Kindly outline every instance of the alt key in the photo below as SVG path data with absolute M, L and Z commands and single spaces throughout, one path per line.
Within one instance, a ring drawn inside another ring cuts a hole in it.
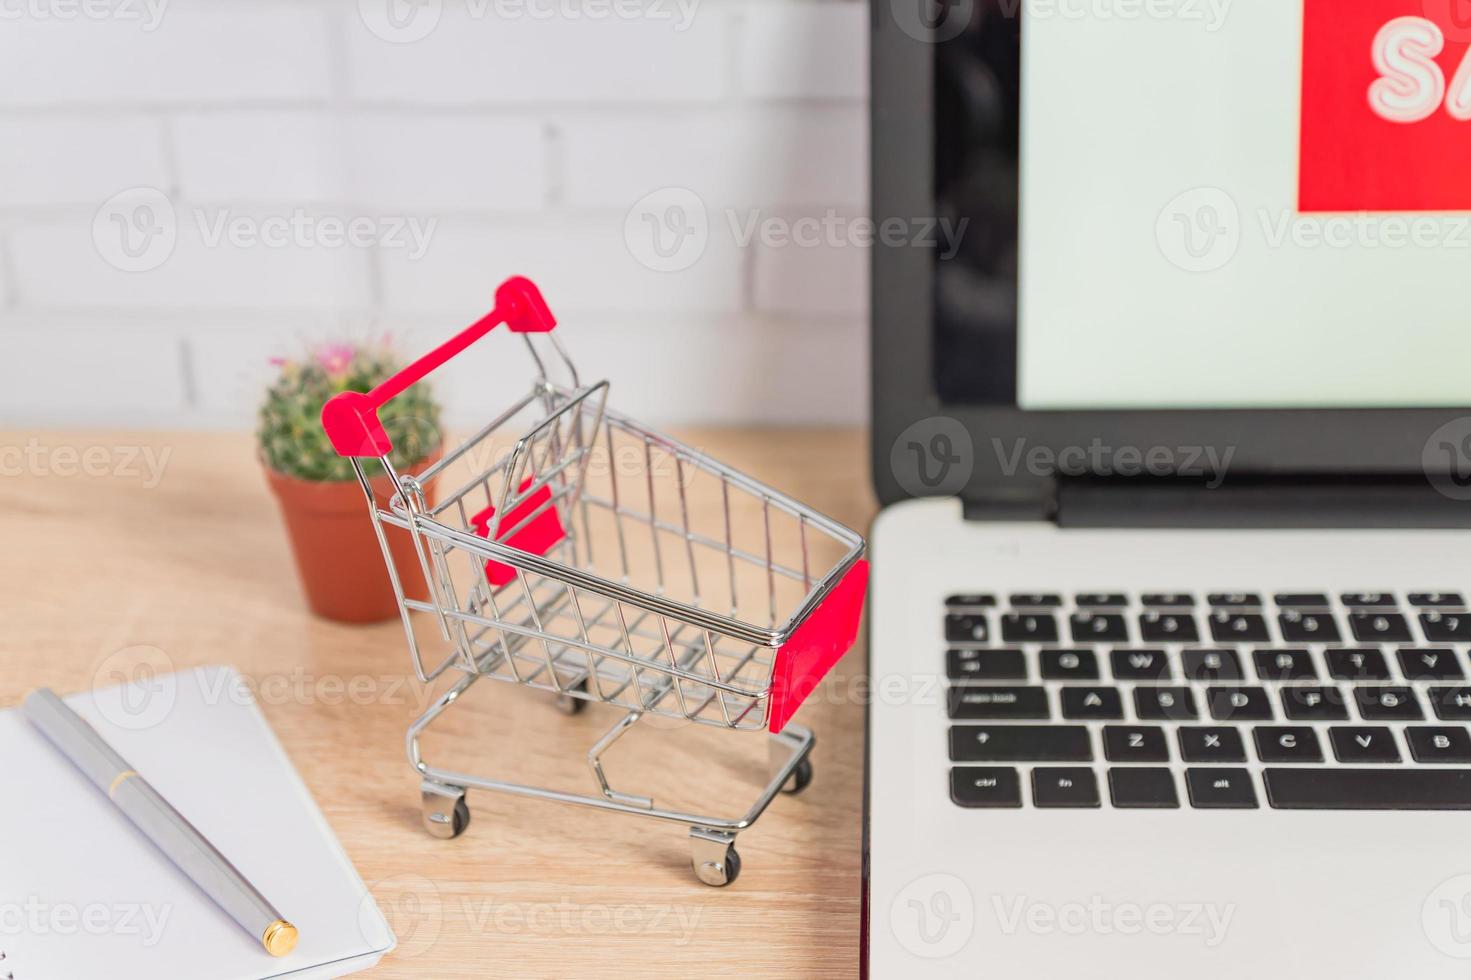
M 1239 808 L 1257 808 L 1259 804 L 1250 773 L 1244 768 L 1191 768 L 1186 771 L 1187 787 L 1192 807 L 1206 809 Z

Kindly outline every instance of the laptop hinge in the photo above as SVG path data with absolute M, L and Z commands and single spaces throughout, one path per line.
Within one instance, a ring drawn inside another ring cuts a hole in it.
M 962 499 L 965 519 L 980 521 L 1050 521 L 1056 519 L 1058 511 L 1058 481 L 1051 477 L 1012 478 L 1006 482 L 985 486 L 978 492 L 968 492 Z
M 1064 527 L 1203 528 L 1471 528 L 1471 502 L 1454 499 L 1430 484 L 1422 475 L 1342 478 L 1304 477 L 1236 478 L 1217 487 L 1186 479 L 1065 478 L 1057 481 L 1055 502 L 1050 517 Z

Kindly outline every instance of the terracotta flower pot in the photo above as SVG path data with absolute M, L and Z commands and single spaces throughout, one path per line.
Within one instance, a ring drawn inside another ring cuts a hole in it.
M 263 467 L 286 524 L 301 583 L 311 610 L 324 618 L 351 623 L 370 623 L 395 618 L 400 612 L 361 488 L 356 480 L 325 482 L 301 480 Z M 410 597 L 424 599 L 428 591 L 411 536 L 401 528 L 384 527 L 401 584 Z M 393 488 L 386 476 L 380 475 L 371 481 L 379 507 L 386 508 Z M 437 449 L 409 471 L 421 473 L 442 455 Z M 426 488 L 432 503 L 433 485 Z

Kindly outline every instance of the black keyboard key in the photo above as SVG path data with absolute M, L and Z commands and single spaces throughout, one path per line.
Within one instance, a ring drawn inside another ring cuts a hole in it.
M 1389 728 L 1380 726 L 1342 726 L 1330 728 L 1329 734 L 1335 757 L 1340 763 L 1357 764 L 1372 764 L 1397 763 L 1402 760 L 1392 732 Z
M 1471 641 L 1471 614 L 1463 612 L 1443 612 L 1438 610 L 1420 614 L 1419 619 L 1427 639 L 1433 642 L 1448 642 Z
M 1364 642 L 1406 642 L 1413 640 L 1405 617 L 1397 613 L 1375 612 L 1354 612 L 1349 615 L 1350 626 L 1355 639 Z
M 1457 591 L 1447 593 L 1411 593 L 1408 598 L 1411 605 L 1418 607 L 1462 607 L 1466 604 L 1463 595 Z
M 954 607 L 994 607 L 997 603 L 994 595 L 987 594 L 965 593 L 963 594 L 954 594 L 947 597 L 945 601 L 947 606 Z
M 951 768 L 951 798 L 957 804 L 964 807 L 1004 807 L 1013 808 L 1022 806 L 1020 783 L 1017 770 L 1010 768 L 956 766 Z
M 1330 677 L 1341 680 L 1387 680 L 1391 678 L 1386 660 L 1380 651 L 1373 649 L 1328 649 L 1325 654 Z
M 1013 607 L 1024 608 L 1044 608 L 1061 606 L 1062 602 L 1061 596 L 1057 594 L 1029 593 L 1020 593 L 1009 596 L 1010 603 Z
M 1156 607 L 1187 608 L 1196 605 L 1193 595 L 1181 593 L 1146 593 L 1141 598 L 1142 604 L 1149 607 Z
M 1193 642 L 1199 639 L 1197 625 L 1192 614 L 1152 610 L 1140 615 L 1140 626 L 1141 638 L 1146 642 Z
M 1075 596 L 1076 605 L 1085 608 L 1101 608 L 1124 607 L 1128 605 L 1128 599 L 1125 594 L 1113 593 L 1081 593 Z
M 1044 808 L 1067 807 L 1093 808 L 1101 805 L 1097 780 L 1093 769 L 1068 767 L 1040 767 L 1032 770 L 1033 802 L 1035 806 Z
M 1456 657 L 1455 651 L 1449 648 L 1401 648 L 1397 653 L 1402 672 L 1407 680 L 1451 680 L 1464 679 L 1465 674 Z
M 1428 696 L 1437 717 L 1443 720 L 1471 720 L 1471 687 L 1461 686 L 1435 686 L 1428 689 Z
M 1164 651 L 1156 649 L 1113 649 L 1110 655 L 1113 674 L 1116 679 L 1158 681 L 1171 679 L 1172 671 Z
M 1322 593 L 1276 593 L 1273 600 L 1279 607 L 1310 608 L 1314 609 L 1331 608 L 1331 602 L 1328 596 Z
M 1362 686 L 1354 688 L 1354 698 L 1362 718 L 1371 721 L 1419 720 L 1423 718 L 1423 712 L 1412 689 L 1408 687 L 1378 686 Z
M 1312 686 L 1287 686 L 1280 689 L 1279 693 L 1287 719 L 1305 721 L 1327 721 L 1348 720 L 1349 714 L 1342 693 L 1337 688 Z
M 950 759 L 955 762 L 1086 762 L 1094 759 L 1088 730 L 1082 726 L 1035 725 L 1006 725 L 984 726 L 959 725 L 950 727 Z
M 945 618 L 945 634 L 947 642 L 968 642 L 983 643 L 987 641 L 989 634 L 987 620 L 984 614 L 972 613 L 948 613 Z
M 1080 643 L 1111 642 L 1127 642 L 1129 638 L 1127 623 L 1124 617 L 1119 614 L 1089 612 L 1073 614 L 1070 618 L 1070 629 L 1073 641 Z
M 1005 687 L 989 686 L 983 687 L 967 685 L 948 689 L 949 717 L 959 720 L 1047 720 L 1050 714 L 1046 690 L 1041 687 Z
M 1406 739 L 1412 756 L 1416 762 L 1432 764 L 1471 764 L 1471 738 L 1464 727 L 1430 727 L 1410 726 L 1405 729 Z
M 1221 808 L 1258 808 L 1257 796 L 1249 772 L 1244 769 L 1222 768 L 1192 768 L 1186 770 L 1186 783 L 1192 807 L 1212 809 Z
M 1288 609 L 1278 615 L 1279 628 L 1285 642 L 1337 642 L 1342 638 L 1336 620 L 1331 613 L 1324 611 L 1317 612 Z
M 947 652 L 947 674 L 951 681 L 1023 680 L 1027 678 L 1026 660 L 1021 650 L 1014 649 L 952 649 Z
M 1109 687 L 1066 687 L 1061 690 L 1061 704 L 1063 718 L 1086 720 L 1101 720 L 1122 719 L 1124 714 L 1121 696 L 1117 689 Z
M 1105 757 L 1111 762 L 1129 762 L 1148 763 L 1169 761 L 1168 745 L 1162 728 L 1147 726 L 1110 726 L 1103 727 L 1103 736 Z
M 1341 598 L 1344 605 L 1357 608 L 1391 608 L 1396 606 L 1397 602 L 1392 594 L 1384 593 L 1359 593 L 1343 593 Z
M 1126 809 L 1179 808 L 1179 800 L 1173 776 L 1168 768 L 1115 768 L 1109 770 L 1108 776 L 1113 807 Z
M 1099 678 L 1097 657 L 1094 651 L 1065 649 L 1063 650 L 1043 650 L 1040 656 L 1041 675 L 1044 679 L 1067 680 L 1090 680 Z
M 1318 674 L 1313 659 L 1306 649 L 1259 649 L 1253 652 L 1253 660 L 1259 679 L 1268 681 L 1317 680 Z
M 1270 702 L 1265 690 L 1261 687 L 1213 686 L 1208 688 L 1206 694 L 1208 709 L 1213 719 L 1223 721 L 1271 721 L 1274 717 Z
M 1204 763 L 1246 762 L 1245 748 L 1238 729 L 1226 727 L 1181 726 L 1177 733 L 1182 761 Z
M 1213 593 L 1208 595 L 1207 600 L 1212 607 L 1259 607 L 1263 604 L 1259 593 Z
M 1253 733 L 1258 756 L 1263 763 L 1315 763 L 1324 761 L 1317 733 L 1310 727 L 1288 726 L 1258 726 Z
M 1010 612 L 1003 615 L 1001 621 L 1002 637 L 1005 642 L 1055 643 L 1058 639 L 1058 629 L 1056 620 L 1051 613 Z
M 1136 715 L 1142 720 L 1195 720 L 1198 716 L 1193 695 L 1189 688 L 1181 687 L 1136 687 L 1134 691 Z
M 1212 612 L 1209 618 L 1212 635 L 1217 642 L 1245 643 L 1250 642 L 1269 642 L 1271 638 L 1264 618 L 1261 614 L 1222 610 L 1217 610 Z
M 1241 680 L 1243 676 L 1240 659 L 1234 651 L 1213 649 L 1193 649 L 1183 651 L 1181 656 L 1183 671 L 1187 680 L 1202 681 L 1231 680 Z
M 1471 770 L 1416 768 L 1394 769 L 1344 768 L 1265 769 L 1264 776 L 1269 803 L 1275 808 L 1292 809 L 1380 810 L 1471 810 Z

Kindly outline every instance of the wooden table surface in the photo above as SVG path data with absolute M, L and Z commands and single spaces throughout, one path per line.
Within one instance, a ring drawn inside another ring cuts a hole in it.
M 857 973 L 864 651 L 852 650 L 796 716 L 817 732 L 814 782 L 803 795 L 778 798 L 759 822 L 739 838 L 743 875 L 728 889 L 701 886 L 691 874 L 686 834 L 676 825 L 472 790 L 472 824 L 454 841 L 433 840 L 420 827 L 417 778 L 403 755 L 404 729 L 435 693 L 414 683 L 398 622 L 355 628 L 317 620 L 304 609 L 279 518 L 247 435 L 206 433 L 0 432 L 0 601 L 6 628 L 0 640 L 0 707 L 12 707 L 33 686 L 78 691 L 150 664 L 166 669 L 229 663 L 244 673 L 270 723 L 398 935 L 401 947 L 369 975 L 378 978 L 525 977 L 851 977 Z M 591 791 L 584 753 L 615 716 L 597 705 L 571 719 L 554 712 L 539 692 L 484 682 L 436 746 L 463 771 Z M 682 433 L 691 443 L 861 531 L 874 515 L 864 433 L 853 430 L 701 430 Z M 641 726 L 609 756 L 610 779 L 719 812 L 741 813 L 754 795 L 765 758 L 764 737 L 657 721 Z

